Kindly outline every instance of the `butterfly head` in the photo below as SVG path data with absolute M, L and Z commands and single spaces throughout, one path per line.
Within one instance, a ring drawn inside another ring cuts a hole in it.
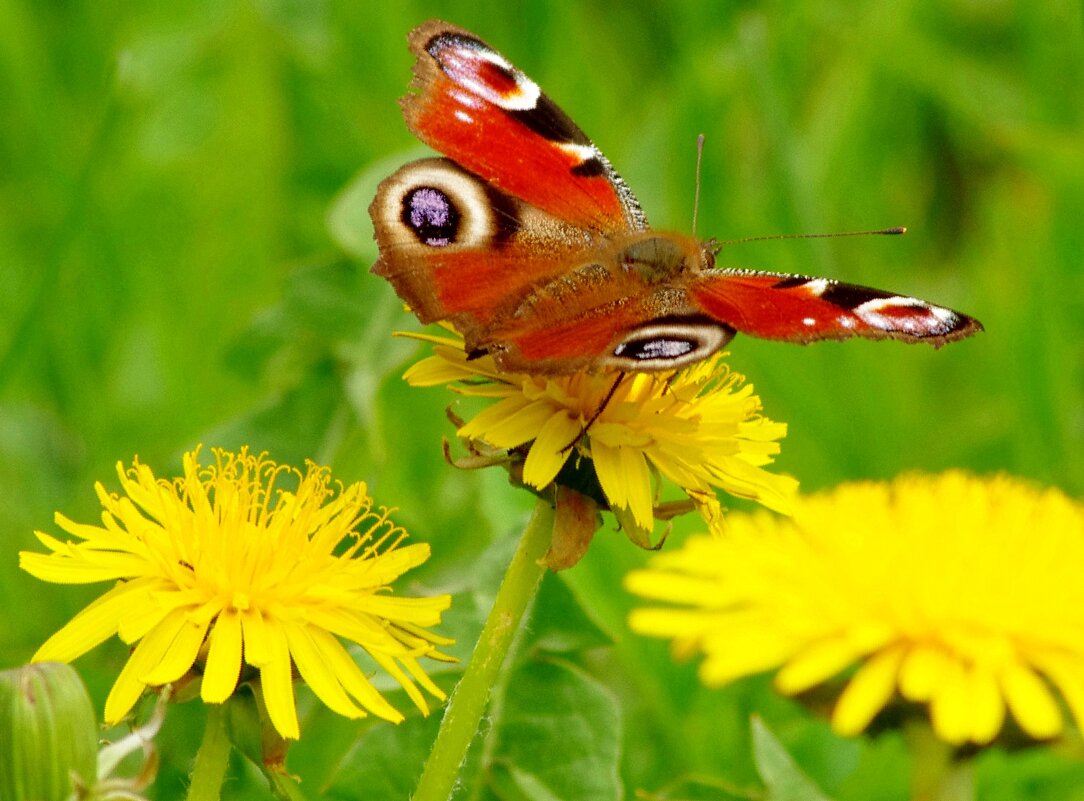
M 661 234 L 649 231 L 633 237 L 623 237 L 615 261 L 627 272 L 632 272 L 646 285 L 650 286 L 672 281 L 683 275 L 711 268 L 714 264 L 714 255 L 704 251 L 703 247 L 692 238 L 679 235 Z

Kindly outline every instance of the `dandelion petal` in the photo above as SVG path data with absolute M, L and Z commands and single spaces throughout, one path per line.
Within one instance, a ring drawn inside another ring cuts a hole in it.
M 257 610 L 243 612 L 240 616 L 243 637 L 245 662 L 255 667 L 261 667 L 271 660 L 273 650 L 269 640 L 270 635 L 262 614 Z
M 645 458 L 641 452 L 624 446 L 609 446 L 595 441 L 592 445 L 592 456 L 600 483 L 607 498 L 613 505 L 629 509 L 637 526 L 649 532 L 653 524 L 651 479 Z
M 178 632 L 186 623 L 184 612 L 176 612 L 164 619 L 161 625 L 141 640 L 131 654 L 111 690 L 105 705 L 105 722 L 112 724 L 117 722 L 127 714 L 146 688 L 146 683 L 141 679 L 158 665 L 174 640 Z
M 207 629 L 207 622 L 196 622 L 186 617 L 179 627 L 175 637 L 158 662 L 148 673 L 140 677 L 140 681 L 151 686 L 162 685 L 176 680 L 183 676 L 192 666 L 203 642 Z
M 282 736 L 289 739 L 297 739 L 300 735 L 296 706 L 293 692 L 291 672 L 291 662 L 285 634 L 280 626 L 266 626 L 265 630 L 266 634 L 266 660 L 260 667 L 261 688 L 269 718 Z
M 834 676 L 866 653 L 867 649 L 857 645 L 848 637 L 828 637 L 801 650 L 798 655 L 781 669 L 776 678 L 776 683 L 780 690 L 787 694 L 797 694 Z
M 939 648 L 923 645 L 918 645 L 910 649 L 901 667 L 900 688 L 902 695 L 909 700 L 920 702 L 927 701 L 931 698 L 935 688 L 939 686 L 944 678 L 945 671 L 949 669 L 951 662 L 945 653 Z
M 33 656 L 33 662 L 54 661 L 69 662 L 103 642 L 117 632 L 118 624 L 131 602 L 131 588 L 123 584 L 114 588 L 93 602 L 46 641 Z
M 969 673 L 968 678 L 971 713 L 971 728 L 969 740 L 981 744 L 986 744 L 993 740 L 1003 725 L 1006 705 L 995 677 L 989 670 L 982 668 L 974 668 Z
M 904 654 L 903 649 L 896 648 L 879 652 L 862 665 L 841 694 L 832 716 L 833 729 L 842 734 L 853 735 L 862 731 L 891 698 L 895 690 L 899 668 Z
M 960 744 L 965 741 L 970 729 L 968 687 L 965 680 L 963 667 L 957 662 L 949 662 L 942 672 L 941 681 L 934 691 L 930 703 L 931 722 L 934 730 L 940 738 L 951 744 Z
M 1062 723 L 1060 711 L 1046 686 L 1032 670 L 1019 665 L 1012 665 L 1003 673 L 1001 683 L 1008 706 L 1016 720 L 1027 733 L 1037 739 L 1044 739 L 1055 736 L 1061 729 Z
M 400 722 L 404 716 L 386 701 L 363 674 L 356 663 L 339 641 L 322 629 L 313 629 L 311 633 L 313 644 L 343 687 L 366 709 L 379 717 L 392 722 Z
M 222 703 L 232 694 L 236 687 L 240 674 L 242 654 L 242 629 L 240 616 L 232 610 L 227 610 L 218 616 L 210 635 L 208 652 L 201 689 L 201 696 L 204 701 L 210 703 Z
M 546 487 L 555 477 L 567 460 L 570 446 L 581 434 L 581 425 L 563 411 L 550 416 L 537 432 L 537 436 L 525 460 L 523 478 L 526 484 L 538 488 Z
M 291 656 L 301 676 L 321 701 L 336 713 L 348 718 L 356 718 L 364 716 L 365 712 L 352 703 L 328 663 L 323 660 L 320 649 L 316 647 L 305 626 L 288 625 L 283 627 Z

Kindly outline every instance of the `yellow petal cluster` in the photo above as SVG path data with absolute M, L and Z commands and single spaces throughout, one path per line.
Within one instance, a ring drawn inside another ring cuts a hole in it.
M 492 402 L 459 428 L 457 436 L 501 449 L 527 448 L 523 469 L 523 483 L 540 489 L 552 483 L 569 459 L 590 460 L 609 507 L 644 531 L 652 529 L 660 475 L 682 489 L 709 518 L 718 508 L 715 489 L 755 500 L 772 509 L 786 511 L 798 484 L 794 479 L 764 469 L 779 451 L 778 440 L 786 434 L 786 425 L 762 417 L 760 400 L 741 376 L 729 370 L 718 355 L 675 373 L 655 374 L 580 373 L 566 376 L 546 376 L 499 372 L 490 357 L 467 359 L 461 339 L 433 336 L 417 336 L 434 344 L 434 355 L 419 362 L 406 373 L 405 379 L 414 386 L 449 384 L 462 395 Z
M 103 508 L 102 525 L 79 524 L 58 513 L 55 523 L 75 540 L 62 540 L 40 531 L 35 534 L 50 553 L 21 552 L 20 567 L 41 580 L 56 583 L 116 583 L 44 643 L 33 660 L 69 662 L 115 635 L 134 648 L 106 700 L 105 719 L 113 723 L 127 714 L 146 688 L 178 681 L 196 667 L 202 672 L 201 698 L 210 704 L 226 701 L 249 671 L 255 676 L 272 724 L 284 738 L 300 736 L 292 684 L 294 669 L 328 707 L 350 718 L 370 713 L 395 722 L 404 717 L 374 687 L 343 642 L 355 642 L 384 670 L 396 679 L 423 713 L 429 710 L 418 684 L 438 699 L 445 696 L 420 668 L 418 657 L 446 658 L 435 647 L 450 642 L 423 628 L 437 624 L 451 597 L 410 598 L 391 595 L 390 583 L 429 557 L 428 544 L 402 545 L 406 533 L 374 506 L 363 482 L 335 489 L 328 469 L 310 463 L 304 473 L 247 452 L 214 451 L 214 464 L 201 467 L 198 449 L 185 455 L 183 477 L 157 480 L 150 468 L 136 460 L 130 468 L 116 466 L 123 494 L 110 493 L 99 483 L 95 489 Z
M 907 475 L 891 483 L 855 483 L 796 501 L 792 519 L 760 514 L 728 516 L 725 536 L 693 538 L 682 549 L 658 555 L 649 568 L 629 574 L 626 585 L 636 594 L 667 604 L 634 610 L 629 623 L 636 632 L 672 639 L 676 651 L 705 654 L 700 676 L 707 685 L 720 685 L 747 675 L 777 669 L 776 686 L 789 695 L 844 676 L 846 680 L 833 710 L 833 727 L 842 734 L 858 734 L 890 701 L 926 705 L 935 734 L 949 743 L 989 743 L 1001 731 L 1008 713 L 1031 738 L 1042 739 L 1057 735 L 1063 728 L 1062 705 L 1084 726 L 1084 507 L 1055 489 L 1042 490 L 1010 477 L 977 478 L 958 471 L 936 476 Z

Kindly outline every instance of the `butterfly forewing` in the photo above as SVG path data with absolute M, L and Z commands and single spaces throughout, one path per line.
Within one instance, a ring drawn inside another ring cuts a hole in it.
M 982 329 L 978 321 L 961 313 L 915 298 L 827 279 L 731 269 L 703 274 L 690 285 L 689 294 L 705 313 L 733 327 L 736 331 L 762 338 L 804 343 L 823 339 L 870 338 L 892 338 L 907 341 L 923 341 L 936 346 L 968 336 Z
M 407 124 L 422 140 L 499 189 L 574 225 L 603 232 L 647 226 L 638 202 L 603 155 L 570 118 L 521 71 L 470 32 L 440 21 L 430 21 L 411 32 L 410 45 L 416 57 L 414 88 L 418 91 L 402 99 Z

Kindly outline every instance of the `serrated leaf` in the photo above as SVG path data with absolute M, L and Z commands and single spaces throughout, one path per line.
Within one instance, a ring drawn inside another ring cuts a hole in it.
M 320 797 L 333 800 L 402 801 L 412 795 L 436 734 L 442 716 L 438 713 L 427 718 L 411 717 L 399 725 L 375 725 L 358 740 L 342 760 L 342 769 L 330 783 L 321 789 Z
M 365 271 L 354 262 L 339 258 L 331 261 L 309 263 L 290 272 L 284 290 L 283 303 L 290 315 L 300 326 L 325 340 L 356 337 L 364 327 L 372 300 L 366 293 L 362 276 Z
M 531 648 L 555 654 L 566 654 L 587 649 L 611 645 L 613 640 L 592 618 L 565 582 L 556 573 L 548 572 L 543 579 L 531 618 Z
M 512 674 L 496 726 L 496 743 L 489 776 L 497 797 L 511 801 L 605 801 L 624 797 L 619 770 L 621 719 L 618 703 L 607 688 L 574 667 L 554 662 L 531 662 L 520 667 Z
M 206 433 L 203 441 L 230 448 L 250 443 L 259 449 L 269 451 L 276 460 L 301 466 L 306 459 L 321 458 L 314 445 L 325 440 L 329 423 L 343 399 L 333 381 L 333 366 L 326 363 L 312 365 L 305 371 L 299 368 L 295 383 L 290 389 L 270 396 L 266 404 L 228 422 Z
M 829 796 L 825 795 L 801 770 L 795 761 L 771 731 L 758 716 L 753 716 L 752 721 L 753 754 L 757 770 L 768 791 L 767 797 L 768 801 L 830 801 Z

